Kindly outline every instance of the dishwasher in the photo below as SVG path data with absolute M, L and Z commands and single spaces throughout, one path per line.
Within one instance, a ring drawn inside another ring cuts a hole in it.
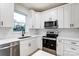
M 20 54 L 20 50 L 19 41 L 15 41 L 17 42 L 13 42 L 0 45 L 0 56 L 19 56 Z

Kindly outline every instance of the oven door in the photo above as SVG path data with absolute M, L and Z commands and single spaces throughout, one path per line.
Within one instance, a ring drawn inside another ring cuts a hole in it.
M 45 38 L 45 40 L 43 37 L 43 47 L 48 48 L 54 50 L 56 50 L 56 40 L 50 40 Z

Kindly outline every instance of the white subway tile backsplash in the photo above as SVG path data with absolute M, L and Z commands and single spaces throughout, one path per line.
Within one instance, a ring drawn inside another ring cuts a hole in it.
M 14 31 L 10 28 L 0 28 L 0 39 L 11 38 L 16 38 L 21 37 L 21 34 L 23 33 L 19 32 L 12 32 Z M 59 36 L 70 36 L 70 37 L 74 36 L 79 37 L 79 29 L 58 29 L 59 33 Z M 29 32 L 26 32 L 25 36 L 30 35 L 40 35 L 45 36 L 47 31 L 49 30 L 41 29 L 30 29 Z
M 72 36 L 76 37 L 79 37 L 79 29 L 60 29 L 59 35 L 62 36 L 67 36 L 74 37 Z

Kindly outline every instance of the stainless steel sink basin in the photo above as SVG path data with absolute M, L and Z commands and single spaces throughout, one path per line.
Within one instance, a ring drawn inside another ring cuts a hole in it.
M 30 36 L 25 36 L 23 37 L 19 37 L 19 39 L 22 39 L 32 37 Z

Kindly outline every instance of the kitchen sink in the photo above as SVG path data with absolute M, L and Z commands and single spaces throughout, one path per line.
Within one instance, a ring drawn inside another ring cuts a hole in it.
M 19 37 L 19 39 L 22 39 L 32 37 L 30 36 L 25 36 L 23 37 Z

